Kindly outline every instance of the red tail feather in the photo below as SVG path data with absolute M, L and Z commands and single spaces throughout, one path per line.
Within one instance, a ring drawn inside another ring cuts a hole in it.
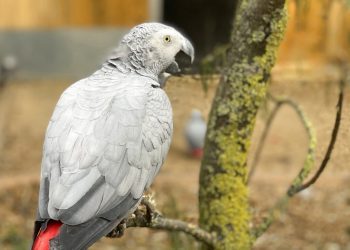
M 60 226 L 61 228 L 62 223 L 59 221 L 50 220 L 47 224 L 47 228 L 44 230 L 40 230 L 34 242 L 32 250 L 49 250 L 49 240 L 50 240 L 56 236 L 59 232 Z
M 196 149 L 192 149 L 191 155 L 195 158 L 202 158 L 203 154 L 203 149 L 201 148 L 194 148 Z

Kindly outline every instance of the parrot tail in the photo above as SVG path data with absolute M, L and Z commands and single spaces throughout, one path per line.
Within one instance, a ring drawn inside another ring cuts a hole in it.
M 84 223 L 76 226 L 72 226 L 63 224 L 59 221 L 51 220 L 47 221 L 47 225 L 40 228 L 35 238 L 32 246 L 32 250 L 81 250 L 86 249 L 99 239 L 104 236 L 108 234 L 114 228 L 119 224 L 120 220 L 112 221 L 102 218 L 96 218 Z
M 62 224 L 60 221 L 50 220 L 47 223 L 46 228 L 44 229 L 40 229 L 34 241 L 33 245 L 32 250 L 49 250 L 49 241 L 57 235 Z
M 141 199 L 134 199 L 131 193 L 124 198 L 122 203 L 106 212 L 100 215 L 103 217 L 96 217 L 77 225 L 62 224 L 61 222 L 53 220 L 38 220 L 35 222 L 34 233 L 34 241 L 32 250 L 85 250 L 101 238 L 109 233 L 131 212 L 135 210 Z M 40 242 L 44 241 L 44 243 Z
M 60 229 L 58 234 L 54 238 L 50 240 L 49 244 L 50 246 L 50 250 L 85 250 L 102 237 L 106 235 L 112 231 L 119 223 L 122 220 L 120 219 L 113 221 L 107 219 L 101 218 L 95 218 L 85 223 L 79 225 L 73 226 L 63 224 Z

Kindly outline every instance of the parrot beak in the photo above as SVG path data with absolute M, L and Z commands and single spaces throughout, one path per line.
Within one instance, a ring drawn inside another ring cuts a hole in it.
M 194 48 L 193 46 L 189 40 L 184 38 L 181 49 L 182 53 L 183 52 L 188 56 L 190 57 L 191 63 L 192 64 L 194 60 L 195 55 Z
M 180 73 L 185 72 L 187 72 L 191 64 L 193 63 L 194 59 L 194 49 L 192 44 L 188 40 L 184 38 L 182 44 L 180 51 L 176 54 L 175 59 L 175 61 L 169 65 L 165 72 L 169 73 L 175 76 L 179 76 L 183 75 Z
M 181 75 L 181 71 L 179 66 L 177 62 L 175 61 L 173 62 L 166 68 L 165 73 L 172 75 Z

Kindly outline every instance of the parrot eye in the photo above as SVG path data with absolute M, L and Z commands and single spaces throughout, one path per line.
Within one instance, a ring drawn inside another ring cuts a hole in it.
M 163 39 L 165 43 L 170 43 L 171 42 L 171 38 L 170 35 L 165 35 Z

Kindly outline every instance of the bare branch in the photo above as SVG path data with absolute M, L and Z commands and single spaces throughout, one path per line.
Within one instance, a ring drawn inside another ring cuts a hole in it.
M 311 170 L 311 165 L 314 161 L 315 155 L 316 137 L 310 122 L 299 105 L 291 99 L 285 98 L 276 98 L 269 94 L 268 98 L 275 102 L 275 105 L 268 118 L 262 135 L 257 148 L 256 154 L 251 167 L 247 182 L 249 183 L 256 169 L 257 163 L 259 162 L 262 150 L 272 123 L 278 112 L 283 105 L 287 105 L 293 108 L 298 115 L 308 135 L 309 139 L 309 145 L 308 152 L 304 166 L 298 176 L 301 175 L 305 180 L 305 171 Z
M 193 237 L 199 241 L 211 246 L 215 246 L 215 239 L 214 235 L 200 228 L 196 225 L 179 220 L 166 218 L 156 209 L 154 202 L 150 196 L 144 196 L 142 201 L 134 213 L 130 215 L 127 219 L 118 225 L 107 237 L 119 237 L 123 235 L 123 231 L 127 228 L 134 227 L 147 227 L 147 228 L 181 232 L 185 233 Z
M 290 196 L 303 190 L 315 183 L 323 172 L 327 165 L 331 156 L 337 137 L 339 131 L 342 113 L 344 94 L 345 79 L 344 81 L 343 77 L 340 81 L 340 88 L 337 105 L 337 111 L 335 119 L 334 127 L 333 127 L 331 139 L 328 146 L 326 153 L 322 161 L 322 162 L 314 176 L 308 181 L 305 183 L 299 186 L 292 188 L 292 186 L 288 192 Z
M 302 120 L 304 125 L 308 132 L 310 140 L 308 154 L 304 163 L 303 167 L 288 189 L 287 193 L 278 201 L 274 207 L 270 209 L 269 214 L 266 218 L 264 218 L 263 222 L 253 230 L 252 235 L 255 238 L 257 238 L 263 234 L 269 227 L 274 221 L 278 214 L 280 214 L 286 207 L 288 203 L 289 199 L 299 192 L 307 188 L 316 182 L 326 167 L 329 160 L 335 144 L 340 125 L 344 95 L 345 77 L 340 80 L 340 88 L 337 105 L 337 112 L 330 142 L 327 150 L 323 160 L 320 166 L 315 174 L 309 181 L 304 184 L 303 183 L 306 178 L 310 172 L 311 169 L 314 164 L 314 153 L 316 142 L 315 136 L 313 132 L 312 128 L 299 106 L 293 102 L 289 101 L 288 102 L 297 112 Z
M 276 103 L 275 109 L 274 109 L 276 113 L 282 105 L 287 105 L 293 108 L 299 117 L 307 133 L 309 138 L 309 142 L 307 154 L 302 168 L 295 179 L 293 181 L 291 186 L 288 190 L 287 194 L 280 199 L 270 211 L 268 216 L 264 219 L 262 223 L 253 230 L 253 237 L 257 238 L 263 234 L 275 220 L 277 214 L 284 210 L 291 196 L 289 194 L 293 187 L 298 186 L 303 182 L 310 172 L 314 164 L 315 156 L 316 140 L 316 136 L 313 128 L 310 121 L 305 114 L 302 109 L 297 103 L 292 100 L 285 98 L 276 98 L 270 95 L 269 98 Z M 272 116 L 270 124 L 275 116 L 275 114 Z
M 308 133 L 309 141 L 308 149 L 306 157 L 302 168 L 294 179 L 290 187 L 287 192 L 288 196 L 290 196 L 294 195 L 294 188 L 300 186 L 310 173 L 312 169 L 314 166 L 315 158 L 316 140 L 316 136 L 313 128 L 310 121 L 309 120 L 299 105 L 291 100 L 288 100 L 287 103 L 292 107 L 293 107 L 299 116 L 301 120 L 303 125 Z
M 266 139 L 271 127 L 273 121 L 276 116 L 276 115 L 283 103 L 284 102 L 277 102 L 273 109 L 269 115 L 268 119 L 267 119 L 265 127 L 257 147 L 256 153 L 251 166 L 250 169 L 250 171 L 247 179 L 247 183 L 249 183 L 251 180 L 255 172 L 256 168 L 257 165 L 260 159 L 261 154 L 264 147 L 263 147 L 265 143 Z

